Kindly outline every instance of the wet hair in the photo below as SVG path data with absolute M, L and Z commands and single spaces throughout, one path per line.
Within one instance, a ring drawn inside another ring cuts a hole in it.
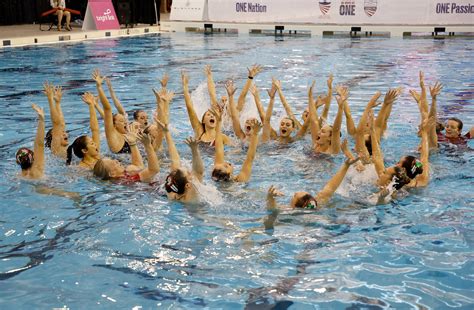
M 440 122 L 436 122 L 436 133 L 438 134 L 442 132 L 445 128 L 444 124 Z
M 34 160 L 34 152 L 28 148 L 23 147 L 19 149 L 16 153 L 16 163 L 19 164 L 22 170 L 26 170 L 31 168 L 33 164 Z
M 110 180 L 111 178 L 110 174 L 104 163 L 103 159 L 99 159 L 94 166 L 93 170 L 93 174 L 103 180 Z
M 189 182 L 185 174 L 181 169 L 176 169 L 178 170 L 173 171 L 167 176 L 165 185 L 165 189 L 168 193 L 173 192 L 180 195 L 184 194 L 186 184 L 189 183 Z
M 394 184 L 393 188 L 396 190 L 398 190 L 402 188 L 405 185 L 410 183 L 412 179 L 407 174 L 405 170 L 400 167 L 396 166 L 395 169 L 395 173 L 393 176 Z
M 307 193 L 295 202 L 295 208 L 305 208 L 308 202 L 312 199 L 314 199 L 315 198 L 311 195 Z
M 448 121 L 450 120 L 455 121 L 458 125 L 458 130 L 461 131 L 463 127 L 463 123 L 460 119 L 453 117 L 451 118 L 449 118 Z
M 204 118 L 206 114 L 207 113 L 209 112 L 210 114 L 210 110 L 208 109 L 202 116 L 201 120 L 201 124 L 203 131 L 204 134 L 206 131 L 205 125 L 204 122 Z
M 138 120 L 139 114 L 142 112 L 146 112 L 143 110 L 136 110 L 135 112 L 134 110 L 133 116 L 134 120 Z
M 415 178 L 418 175 L 423 173 L 423 166 L 421 162 L 417 160 L 418 159 L 413 156 L 405 156 L 404 158 L 401 166 L 406 170 L 406 175 L 411 179 Z
M 369 154 L 372 156 L 372 144 L 371 137 L 370 135 L 365 138 L 365 145 L 367 149 Z
M 83 135 L 75 139 L 73 143 L 67 148 L 67 157 L 66 164 L 69 165 L 71 164 L 72 156 L 72 152 L 79 158 L 84 158 L 84 154 L 82 151 L 83 149 L 87 149 L 87 136 Z
M 45 147 L 50 148 L 51 148 L 52 140 L 52 129 L 51 129 L 46 133 L 45 140 Z
M 215 181 L 230 181 L 231 175 L 231 174 L 220 169 L 215 168 L 212 172 L 212 179 Z

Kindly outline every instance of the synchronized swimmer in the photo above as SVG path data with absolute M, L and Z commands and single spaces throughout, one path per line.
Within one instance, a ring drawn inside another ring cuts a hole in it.
M 102 180 L 114 180 L 125 184 L 135 182 L 152 183 L 162 167 L 158 154 L 162 152 L 162 141 L 166 140 L 168 155 L 172 163 L 163 185 L 169 199 L 187 203 L 199 202 L 201 197 L 197 188 L 204 180 L 206 169 L 201 156 L 200 145 L 214 146 L 214 165 L 210 170 L 212 180 L 218 182 L 249 182 L 258 146 L 273 140 L 280 144 L 289 144 L 310 135 L 311 149 L 314 153 L 336 156 L 342 152 L 347 159 L 317 195 L 306 192 L 295 192 L 290 202 L 290 208 L 319 209 L 327 203 L 343 181 L 350 166 L 355 164 L 356 171 L 361 172 L 370 164 L 374 167 L 377 175 L 375 196 L 378 204 L 384 204 L 396 197 L 398 191 L 403 188 L 428 186 L 430 177 L 429 151 L 437 149 L 440 143 L 463 145 L 474 135 L 474 127 L 466 134 L 462 134 L 463 122 L 459 119 L 451 116 L 444 125 L 437 118 L 437 97 L 443 88 L 439 82 L 429 89 L 431 97 L 431 106 L 428 102 L 423 72 L 419 75 L 420 91 L 410 90 L 411 95 L 418 105 L 421 120 L 418 134 L 421 138 L 419 159 L 410 155 L 404 156 L 394 165 L 386 167 L 381 146 L 393 105 L 401 93 L 401 89 L 389 89 L 380 103 L 381 92 L 376 92 L 366 106 L 356 127 L 348 103 L 350 89 L 339 85 L 335 87 L 338 110 L 332 126 L 326 122 L 333 94 L 332 75 L 327 80 L 328 91 L 326 95 L 314 98 L 314 81 L 309 88 L 307 108 L 302 114 L 302 123 L 297 119 L 283 93 L 281 82 L 273 78 L 268 92 L 269 102 L 265 111 L 253 78 L 262 70 L 261 66 L 255 65 L 248 69 L 248 78 L 235 104 L 236 89 L 232 81 L 225 82 L 226 95 L 218 100 L 210 66 L 204 68 L 210 100 L 210 107 L 199 120 L 189 90 L 189 76 L 183 71 L 181 75 L 185 104 L 194 135 L 185 140 L 192 152 L 192 168 L 188 169 L 181 164 L 180 156 L 169 129 L 170 117 L 169 106 L 175 94 L 166 88 L 169 77 L 165 75 L 160 81 L 161 89 L 153 91 L 156 98 L 156 111 L 152 118 L 154 123 L 149 123 L 147 114 L 143 109 L 133 112 L 133 121 L 129 124 L 127 115 L 112 87 L 111 81 L 95 70 L 91 76 L 96 85 L 98 97 L 88 92 L 83 94 L 82 101 L 88 105 L 91 136 L 82 135 L 69 144 L 65 121 L 61 107 L 62 89 L 49 83 L 44 83 L 44 91 L 49 105 L 52 128 L 45 135 L 45 121 L 43 109 L 33 104 L 39 119 L 33 150 L 22 147 L 16 152 L 16 162 L 20 165 L 22 178 L 39 179 L 44 175 L 45 157 L 45 146 L 51 149 L 52 155 L 66 161 L 67 166 L 73 162 L 73 154 L 81 160 L 76 167 L 89 171 Z M 247 145 L 247 153 L 240 172 L 236 176 L 231 162 L 225 161 L 225 147 L 237 147 L 236 139 Z M 97 112 L 104 121 L 105 137 L 110 152 L 130 154 L 130 163 L 125 163 L 101 155 L 100 129 Z M 253 96 L 259 118 L 247 118 L 242 129 L 240 121 L 249 90 Z M 286 114 L 280 121 L 279 129 L 275 130 L 270 124 L 277 92 Z M 267 193 L 267 204 L 269 211 L 279 208 L 275 198 L 284 194 L 271 185 Z M 349 150 L 347 137 L 341 144 L 341 127 L 345 116 L 347 135 L 354 140 L 354 151 Z M 233 137 L 223 133 L 223 123 L 226 116 L 233 127 Z M 111 105 L 102 86 L 105 80 L 118 114 L 113 114 Z M 142 143 L 147 159 L 147 166 L 144 164 L 138 142 Z M 373 109 L 381 103 L 381 109 L 375 117 Z M 320 118 L 317 110 L 324 107 Z

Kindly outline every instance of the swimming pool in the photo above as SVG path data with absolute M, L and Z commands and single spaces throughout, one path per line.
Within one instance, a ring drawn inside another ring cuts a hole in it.
M 96 90 L 90 76 L 94 67 L 111 77 L 117 94 L 127 111 L 143 108 L 150 113 L 154 108 L 154 98 L 151 88 L 159 85 L 157 78 L 167 71 L 171 77 L 168 88 L 177 92 L 171 108 L 172 133 L 182 158 L 191 159 L 190 153 L 182 141 L 192 133 L 182 95 L 180 72 L 183 68 L 190 74 L 190 89 L 195 89 L 205 81 L 203 65 L 212 65 L 219 95 L 224 94 L 223 81 L 232 77 L 240 89 L 247 75 L 247 67 L 255 63 L 263 65 L 265 70 L 254 79 L 259 88 L 269 88 L 272 75 L 282 80 L 283 91 L 299 115 L 306 106 L 307 86 L 316 78 L 317 93 L 326 92 L 326 78 L 331 71 L 337 83 L 349 85 L 351 92 L 349 103 L 356 120 L 373 92 L 399 86 L 404 87 L 403 94 L 394 106 L 386 139 L 382 143 L 386 162 L 393 163 L 402 155 L 415 152 L 418 142 L 415 131 L 419 121 L 418 109 L 407 90 L 418 87 L 418 71 L 423 69 L 428 85 L 440 80 L 445 86 L 437 102 L 441 119 L 453 115 L 460 117 L 468 128 L 474 125 L 473 40 L 460 38 L 447 40 L 367 38 L 363 39 L 182 34 L 166 34 L 141 37 L 0 50 L 1 149 L 0 290 L 0 308 L 5 309 L 55 308 L 64 306 L 74 309 L 109 308 L 249 308 L 269 306 L 297 309 L 449 308 L 473 308 L 474 198 L 472 192 L 474 176 L 472 151 L 444 150 L 431 156 L 433 171 L 430 185 L 386 206 L 370 206 L 365 198 L 371 188 L 338 191 L 327 208 L 317 212 L 281 212 L 273 231 L 264 231 L 262 220 L 266 215 L 265 198 L 268 186 L 274 184 L 286 193 L 283 203 L 297 190 L 318 191 L 338 167 L 343 157 L 331 159 L 309 154 L 307 142 L 301 141 L 290 147 L 267 145 L 259 148 L 250 183 L 243 185 L 218 186 L 219 192 L 210 192 L 210 203 L 203 206 L 187 206 L 169 201 L 148 185 L 124 186 L 104 183 L 64 165 L 47 154 L 48 165 L 44 181 L 32 182 L 19 179 L 14 154 L 18 147 L 32 144 L 36 122 L 30 103 L 35 102 L 48 109 L 41 87 L 45 80 L 64 86 L 63 107 L 70 139 L 89 132 L 87 106 L 79 100 L 82 92 Z M 238 150 L 225 153 L 230 162 L 240 165 L 246 154 Z M 213 152 L 203 150 L 208 184 Z M 195 104 L 205 106 L 205 96 L 195 91 Z M 329 119 L 334 119 L 336 105 L 334 99 Z M 274 110 L 283 111 L 277 98 Z M 160 176 L 169 170 L 163 163 Z M 102 138 L 102 152 L 107 149 Z M 46 127 L 51 127 L 48 115 Z

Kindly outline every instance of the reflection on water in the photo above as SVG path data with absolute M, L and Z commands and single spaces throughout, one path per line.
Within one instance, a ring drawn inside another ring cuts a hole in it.
M 181 156 L 189 166 L 191 155 L 183 140 L 192 133 L 183 100 L 180 72 L 184 68 L 189 74 L 193 100 L 199 116 L 207 110 L 209 103 L 203 70 L 205 64 L 212 64 L 218 97 L 225 94 L 223 82 L 232 78 L 240 90 L 247 77 L 247 68 L 257 62 L 265 69 L 254 79 L 265 107 L 272 76 L 280 79 L 285 94 L 298 118 L 307 105 L 307 87 L 315 78 L 317 94 L 325 93 L 328 74 L 334 73 L 335 83 L 349 85 L 351 92 L 349 102 L 355 119 L 359 118 L 366 103 L 375 92 L 401 86 L 405 91 L 394 106 L 386 139 L 382 143 L 387 164 L 395 162 L 405 153 L 417 153 L 418 110 L 407 91 L 418 86 L 418 70 L 424 70 L 428 85 L 440 80 L 445 87 L 438 99 L 440 118 L 445 119 L 454 113 L 464 121 L 466 129 L 474 124 L 473 85 L 471 41 L 463 39 L 440 41 L 368 38 L 359 40 L 292 37 L 240 36 L 210 36 L 173 34 L 71 44 L 2 50 L 0 61 L 0 96 L 4 104 L 0 119 L 0 137 L 2 214 L 0 221 L 0 303 L 1 309 L 35 307 L 106 308 L 158 307 L 259 309 L 264 308 L 343 308 L 352 309 L 472 307 L 473 205 L 473 155 L 471 149 L 443 148 L 431 157 L 432 181 L 427 189 L 415 190 L 402 199 L 385 206 L 372 206 L 367 198 L 372 191 L 373 170 L 367 170 L 362 176 L 352 171 L 327 208 L 318 212 L 292 212 L 268 213 L 265 202 L 266 190 L 273 183 L 286 194 L 280 203 L 288 203 L 292 191 L 318 191 L 337 169 L 343 158 L 312 155 L 305 140 L 288 147 L 271 144 L 259 147 L 250 184 L 214 184 L 209 177 L 214 155 L 212 149 L 203 149 L 207 184 L 199 189 L 208 196 L 204 205 L 186 206 L 167 200 L 156 186 L 142 185 L 126 186 L 101 182 L 58 161 L 47 154 L 47 174 L 44 180 L 31 182 L 18 179 L 13 154 L 19 146 L 32 146 L 35 121 L 29 107 L 33 101 L 47 107 L 41 86 L 46 80 L 62 85 L 65 91 L 62 104 L 71 138 L 88 132 L 88 110 L 78 96 L 84 91 L 96 91 L 89 75 L 96 66 L 112 79 L 117 95 L 129 112 L 139 108 L 151 113 L 155 106 L 152 88 L 158 87 L 158 79 L 166 71 L 170 76 L 168 88 L 177 92 L 171 108 L 171 129 Z M 239 166 L 247 153 L 240 146 L 226 151 L 227 159 Z M 241 121 L 257 115 L 250 93 Z M 157 180 L 160 185 L 169 166 L 168 156 L 162 155 L 162 170 Z M 277 98 L 275 105 L 274 127 L 284 111 Z M 331 121 L 336 113 L 334 105 L 330 113 Z M 48 116 L 46 128 L 52 127 Z M 106 150 L 104 134 L 102 150 Z

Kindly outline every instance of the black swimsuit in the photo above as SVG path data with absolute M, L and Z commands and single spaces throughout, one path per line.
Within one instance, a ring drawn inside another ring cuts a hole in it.
M 127 141 L 125 141 L 123 146 L 121 150 L 116 153 L 121 154 L 127 154 L 131 153 L 130 145 L 129 145 Z

